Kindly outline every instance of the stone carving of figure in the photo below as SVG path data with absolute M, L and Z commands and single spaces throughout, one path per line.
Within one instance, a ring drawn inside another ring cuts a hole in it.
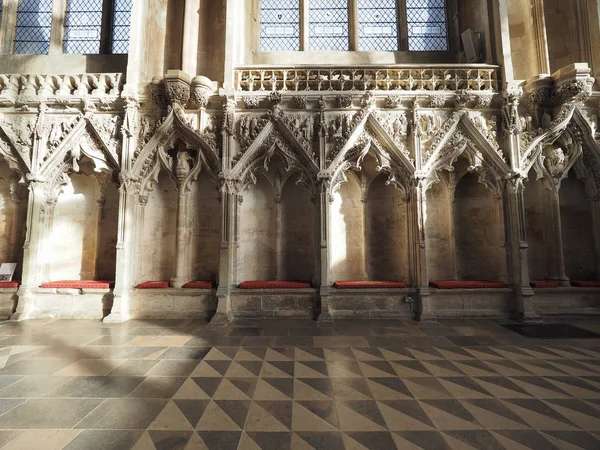
M 309 117 L 304 120 L 304 121 L 302 125 L 301 132 L 304 139 L 308 140 L 312 140 L 313 134 L 314 125 L 313 118 Z
M 190 169 L 187 151 L 183 150 L 177 153 L 176 176 L 180 183 L 183 182 L 188 175 L 190 171 Z
M 240 123 L 240 135 L 245 138 L 249 137 L 250 133 L 249 129 L 250 123 L 248 122 L 250 122 L 248 117 L 243 117 Z

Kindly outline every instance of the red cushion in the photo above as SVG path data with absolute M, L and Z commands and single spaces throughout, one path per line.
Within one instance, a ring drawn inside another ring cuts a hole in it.
M 400 289 L 408 287 L 405 283 L 394 281 L 336 281 L 333 286 L 338 289 L 367 289 L 371 288 L 388 289 Z
M 575 287 L 590 288 L 600 288 L 600 282 L 598 281 L 571 281 L 571 285 Z
M 138 284 L 137 287 L 139 289 L 165 289 L 170 287 L 170 283 L 167 281 L 148 281 Z
M 0 289 L 7 289 L 14 288 L 18 288 L 20 284 L 18 281 L 13 281 L 9 282 L 7 281 L 3 281 L 1 282 L 0 283 Z
M 214 287 L 214 283 L 209 281 L 193 281 L 183 285 L 183 288 L 190 289 L 211 289 Z
M 538 280 L 534 281 L 530 281 L 532 282 L 530 284 L 532 288 L 557 288 L 559 287 L 559 283 L 554 281 Z
M 40 288 L 57 288 L 80 289 L 109 289 L 113 283 L 106 281 L 84 280 L 66 280 L 62 281 L 59 281 L 43 283 Z
M 245 281 L 240 284 L 239 289 L 283 289 L 306 288 L 311 288 L 311 284 L 307 282 L 291 281 Z
M 502 288 L 506 287 L 505 283 L 500 282 L 482 281 L 474 281 L 452 280 L 446 280 L 442 281 L 430 281 L 430 286 L 439 289 L 481 289 Z

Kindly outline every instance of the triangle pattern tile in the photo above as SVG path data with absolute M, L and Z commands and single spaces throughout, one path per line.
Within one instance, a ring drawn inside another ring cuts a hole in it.
M 531 373 L 537 376 L 564 376 L 565 372 L 562 371 L 545 361 L 541 360 L 519 360 L 516 362 Z
M 237 354 L 239 349 L 237 348 L 239 347 L 215 347 L 216 351 L 217 350 L 223 354 L 231 360 L 233 360 Z
M 547 405 L 558 412 L 562 416 L 568 419 L 572 423 L 585 430 L 592 431 L 600 431 L 600 415 L 597 410 L 581 400 L 573 399 L 566 399 L 564 400 L 548 400 L 544 402 Z
M 539 430 L 555 429 L 556 430 L 572 430 L 576 429 L 575 425 L 571 423 L 568 419 L 541 401 L 536 399 L 512 399 L 510 400 L 504 400 L 505 405 L 509 408 L 516 414 L 520 416 L 522 420 L 528 424 L 533 428 Z
M 209 400 L 189 400 L 182 399 L 178 400 L 173 400 L 181 412 L 185 417 L 190 424 L 195 428 L 196 427 L 206 408 L 210 402 Z
M 412 399 L 412 394 L 400 378 L 376 378 L 374 379 L 368 379 L 367 383 L 373 398 L 379 400 L 397 400 Z
M 346 435 L 363 446 L 365 448 L 369 450 L 389 450 L 395 448 L 395 444 L 390 432 L 347 432 Z
M 388 361 L 374 361 L 370 360 L 368 361 L 359 361 L 358 363 L 363 375 L 368 378 L 387 378 L 391 376 L 396 376 L 396 373 Z
M 521 351 L 532 356 L 537 359 L 548 360 L 565 359 L 553 352 L 543 347 L 520 347 Z
M 411 361 L 415 359 L 412 354 L 408 352 L 408 350 L 404 348 L 402 349 L 397 348 L 391 349 L 381 348 L 380 351 L 383 356 L 389 361 Z
M 430 377 L 431 375 L 427 369 L 418 361 L 414 360 L 410 361 L 396 361 L 391 363 L 398 377 Z
M 265 354 L 266 356 L 267 347 L 244 347 L 244 349 L 255 356 L 261 360 L 264 360 Z
M 306 401 L 315 400 L 330 400 L 329 396 L 322 393 L 317 390 L 303 381 L 295 378 L 293 388 L 293 398 L 296 400 L 302 400 Z
M 301 379 L 297 379 L 302 382 L 311 387 L 320 393 L 326 396 L 330 399 L 333 399 L 333 390 L 330 379 L 324 378 L 315 378 Z
M 432 377 L 427 378 L 403 378 L 402 380 L 415 399 L 444 399 L 453 397 L 440 382 L 440 381 Z
M 291 432 L 246 432 L 247 436 L 258 445 L 261 450 L 291 450 Z
M 206 393 L 209 397 L 213 396 L 221 382 L 222 378 L 218 377 L 192 377 L 191 379 L 199 386 L 202 391 Z
M 433 430 L 434 426 L 430 419 L 416 400 L 408 400 L 406 401 L 386 401 L 378 402 L 378 406 L 387 426 L 389 430 L 396 431 L 418 431 Z
M 546 377 L 547 380 L 573 397 L 579 398 L 587 400 L 594 399 L 600 399 L 600 392 L 593 386 L 583 381 L 582 379 L 573 377 Z
M 323 349 L 323 358 L 318 359 L 324 359 L 327 361 L 338 361 L 349 360 L 354 361 L 356 358 L 354 353 L 351 348 L 345 348 L 342 347 L 338 348 L 327 348 Z M 296 360 L 300 360 L 297 356 Z
M 391 433 L 398 449 L 407 450 L 452 450 L 440 432 L 436 431 L 403 431 Z
M 269 362 L 265 362 L 263 365 L 260 376 L 264 378 L 279 378 L 294 377 L 294 369 L 295 363 L 292 361 L 271 361 Z
M 473 378 L 479 384 L 494 397 L 499 398 L 530 398 L 530 395 L 524 391 L 518 386 L 506 377 L 487 377 L 483 378 Z
M 216 404 L 241 428 L 243 428 L 248 414 L 248 411 L 252 402 L 249 400 L 245 401 L 225 400 L 216 400 Z
M 210 378 L 208 377 L 217 378 L 223 376 L 205 361 L 201 361 L 198 365 L 192 372 L 189 377 L 201 377 Z
M 201 389 L 199 385 L 190 378 L 187 378 L 179 389 L 175 394 L 173 398 L 178 399 L 194 399 L 198 400 L 203 399 L 210 399 L 209 395 Z
M 442 356 L 447 360 L 456 361 L 472 360 L 475 359 L 473 355 L 469 353 L 464 349 L 460 348 L 448 348 L 436 347 L 435 350 Z
M 545 438 L 552 441 L 557 444 L 557 440 L 562 443 L 567 443 L 574 449 L 592 449 L 600 447 L 600 441 L 588 433 L 581 431 L 570 431 L 548 430 L 541 433 Z M 561 445 L 556 445 L 560 447 Z
M 308 347 L 302 348 L 297 347 L 295 350 L 295 361 L 324 361 L 325 357 L 323 349 L 319 348 L 312 348 Z M 338 353 L 337 351 L 334 353 Z
M 444 360 L 445 358 L 439 354 L 435 348 L 426 349 L 422 348 L 416 349 L 412 348 L 408 348 L 408 351 L 412 354 L 415 359 L 422 361 L 437 361 Z
M 438 400 L 425 400 L 420 402 L 421 406 L 427 413 L 438 429 L 453 430 L 471 430 L 481 428 L 475 418 L 458 400 L 452 399 L 442 399 Z
M 240 348 L 237 352 L 234 358 L 234 360 L 239 362 L 242 361 L 262 361 L 262 358 L 250 352 L 246 349 L 242 348 Z
M 337 408 L 340 425 L 340 429 L 344 431 L 353 431 L 376 432 L 385 431 L 385 422 L 382 418 L 383 426 L 374 422 L 363 415 L 356 411 L 348 405 L 348 402 L 337 402 Z
M 462 401 L 463 406 L 473 415 L 484 428 L 489 429 L 529 429 L 529 427 L 520 417 L 515 414 L 503 404 L 499 401 L 494 399 L 478 399 L 474 400 Z
M 152 430 L 191 430 L 193 429 L 191 424 L 186 417 L 180 410 L 176 403 L 172 400 L 167 402 L 167 403 L 161 413 L 160 413 L 149 427 Z
M 237 450 L 241 436 L 241 431 L 199 431 L 198 434 L 208 449 L 209 450 Z
M 573 361 L 559 360 L 561 361 L 549 361 L 549 365 L 550 364 L 558 369 L 563 372 L 568 374 L 572 376 L 580 377 L 589 376 L 594 376 L 598 374 L 597 371 L 590 370 L 590 368 L 583 365 L 577 362 Z M 600 369 L 598 366 L 597 369 Z
M 148 432 L 144 432 L 136 443 L 133 447 L 132 450 L 155 450 L 156 448 L 154 445 L 153 441 Z
M 237 362 L 243 367 L 256 376 L 260 375 L 263 363 L 263 361 L 262 360 L 258 361 L 245 361 L 241 360 Z
M 195 432 L 192 431 L 179 431 L 157 430 L 149 430 L 148 433 L 156 450 L 166 450 L 178 448 L 184 449 Z
M 256 377 L 257 375 L 249 370 L 243 366 L 237 361 L 233 361 L 225 374 L 225 378 L 247 378 Z
M 258 378 L 251 377 L 249 378 L 229 378 L 228 381 L 236 387 L 240 391 L 245 394 L 249 398 L 253 398 L 256 387 L 258 382 Z
M 315 401 L 309 402 L 294 402 L 292 416 L 292 430 L 296 432 L 304 431 L 305 432 L 337 432 L 339 429 L 339 425 L 336 406 L 334 402 Z
M 533 397 L 543 399 L 550 399 L 571 398 L 567 393 L 545 379 L 546 378 L 531 376 L 525 377 L 512 377 L 509 379 L 524 391 Z
M 537 450 L 541 449 L 546 450 L 560 450 L 541 435 L 541 434 L 536 431 L 530 430 L 496 430 L 491 432 L 498 441 L 508 449 L 523 450 Z
M 213 347 L 203 359 L 203 360 L 208 361 L 208 360 L 227 361 L 231 361 L 232 357 L 229 356 L 219 349 L 214 347 Z
M 438 379 L 441 384 L 454 398 L 461 399 L 478 399 L 489 398 L 492 396 L 471 378 L 462 376 L 460 377 L 438 378 Z
M 247 431 L 257 432 L 264 431 L 285 432 L 289 430 L 289 426 L 288 428 L 275 418 L 263 408 L 256 403 L 253 402 L 249 410 L 244 428 Z M 287 403 L 286 401 L 281 403 Z
M 433 360 L 431 361 L 422 361 L 423 366 L 435 377 L 450 377 L 461 376 L 462 374 L 450 361 L 446 360 Z
M 485 361 L 484 364 L 497 374 L 507 377 L 508 376 L 529 376 L 533 374 L 522 366 L 513 361 L 509 360 L 495 360 L 493 361 Z
M 352 348 L 352 350 L 356 360 L 361 361 L 383 361 L 385 358 L 381 352 L 376 348 Z
M 363 375 L 359 365 L 357 361 L 351 360 L 340 360 L 338 361 L 327 361 L 327 367 L 328 373 L 330 377 L 342 377 L 346 378 L 351 377 L 362 377 Z
M 249 450 L 262 450 L 257 443 L 250 438 L 246 433 L 242 433 L 239 444 L 238 449 Z
M 308 445 L 305 449 L 326 449 L 328 450 L 343 449 L 344 445 L 342 436 L 340 432 L 302 432 L 300 431 L 295 433 L 295 434 L 299 440 Z M 304 450 L 304 448 L 300 447 L 300 442 L 292 437 L 292 449 L 296 450 Z
M 296 360 L 294 368 L 295 376 L 301 378 L 325 378 L 328 376 L 318 371 L 303 363 L 308 363 L 313 362 L 322 363 L 325 367 L 325 363 L 321 361 L 305 361 L 301 362 L 297 361 Z
M 292 419 L 293 401 L 257 401 L 256 404 L 262 408 L 282 424 L 286 427 L 287 430 L 291 429 L 292 425 Z
M 213 395 L 212 398 L 216 400 L 250 400 L 250 398 L 243 392 L 236 387 L 230 380 L 223 378 L 219 386 Z
M 371 400 L 369 401 L 351 401 L 337 402 L 338 405 L 342 405 L 350 409 L 371 421 L 372 422 L 380 426 L 385 427 L 386 423 L 383 418 L 379 410 L 378 405 L 376 401 Z
M 257 383 L 256 388 L 254 392 L 253 399 L 256 400 L 274 401 L 279 400 L 291 400 L 291 396 L 286 395 L 282 392 L 274 387 L 264 379 L 259 379 Z
M 353 400 L 370 400 L 372 397 L 367 381 L 363 378 L 331 378 L 331 387 L 335 399 L 344 400 L 344 399 Z
M 295 357 L 295 353 L 294 348 L 268 348 L 264 358 L 265 361 L 293 361 Z
M 494 376 L 498 374 L 488 366 L 486 366 L 482 361 L 472 360 L 467 361 L 452 361 L 452 364 L 464 374 L 468 376 L 475 377 L 479 377 Z
M 196 428 L 197 430 L 208 431 L 235 431 L 240 430 L 241 427 L 224 411 L 212 400 L 207 406 Z
M 307 441 L 302 439 L 300 436 L 301 433 L 292 433 L 291 444 L 291 448 L 295 450 L 315 450 L 319 447 L 314 447 L 310 445 Z M 340 447 L 332 447 L 337 448 L 344 449 L 343 440 Z M 309 433 L 312 434 L 318 434 L 316 433 Z M 327 434 L 333 434 L 332 432 Z M 341 439 L 341 434 L 340 437 Z
M 585 353 L 574 348 L 568 347 L 545 347 L 545 349 L 562 357 L 567 359 L 574 360 L 581 360 L 590 359 L 589 355 Z
M 294 379 L 288 378 L 264 378 L 263 380 L 281 392 L 288 397 L 292 398 L 294 394 Z

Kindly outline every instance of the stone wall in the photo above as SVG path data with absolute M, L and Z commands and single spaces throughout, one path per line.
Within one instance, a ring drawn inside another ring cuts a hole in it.
M 575 174 L 571 173 L 568 178 L 562 181 L 560 191 L 560 209 L 563 243 L 563 247 L 568 250 L 565 254 L 565 270 L 567 277 L 573 280 L 591 280 L 596 278 L 596 268 L 593 232 L 593 226 L 590 205 L 582 183 L 576 179 Z
M 178 195 L 175 182 L 166 173 L 162 172 L 154 189 L 150 194 L 147 205 L 142 207 L 144 211 L 140 242 L 140 258 L 136 263 L 139 268 L 139 273 L 136 284 L 145 281 L 168 281 L 175 275 L 176 245 L 177 211 Z
M 510 42 L 511 46 L 514 75 L 516 79 L 525 80 L 539 73 L 538 62 L 538 48 L 536 44 L 536 33 L 532 8 L 532 0 L 512 0 L 508 2 L 508 7 L 510 30 Z
M 531 173 L 529 181 L 525 183 L 524 197 L 525 201 L 526 225 L 528 247 L 528 259 L 530 275 L 533 280 L 543 280 L 548 276 L 550 268 L 549 263 L 551 255 L 550 249 L 552 245 L 552 231 L 550 228 L 552 224 L 551 215 L 548 210 L 548 203 L 551 193 L 546 187 L 546 182 L 541 180 L 535 181 L 535 174 Z
M 503 210 L 502 202 L 494 198 L 492 192 L 479 182 L 476 176 L 470 174 L 464 176 L 456 185 L 454 204 L 453 204 L 457 270 L 458 279 L 469 280 L 481 280 L 506 281 L 507 277 L 506 266 L 506 250 L 504 244 Z
M 427 270 L 429 278 L 433 280 L 448 280 L 455 279 L 456 275 L 456 264 L 454 250 L 454 223 L 452 211 L 452 201 L 449 196 L 449 192 L 445 183 L 441 182 L 435 184 L 427 193 L 425 208 L 425 229 L 427 244 Z
M 576 22 L 574 1 L 565 2 L 564 0 L 544 0 L 544 6 L 549 55 L 551 71 L 554 72 L 561 68 L 573 63 L 579 62 L 580 52 L 577 41 L 576 29 L 579 25 Z

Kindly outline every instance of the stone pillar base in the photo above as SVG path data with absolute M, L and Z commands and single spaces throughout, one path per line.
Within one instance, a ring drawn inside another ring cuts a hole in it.
M 327 311 L 322 311 L 318 314 L 317 318 L 317 322 L 322 323 L 330 323 L 334 322 L 334 320 L 331 314 Z
M 103 318 L 102 321 L 103 323 L 116 324 L 124 323 L 130 320 L 131 320 L 131 318 L 129 314 L 119 313 L 110 313 L 110 314 Z
M 231 318 L 226 313 L 218 312 L 210 319 L 210 321 L 208 325 L 210 327 L 225 327 L 231 322 Z
M 533 311 L 520 311 L 515 314 L 515 319 L 520 322 L 523 323 L 537 323 L 542 322 L 542 318 L 540 315 Z

